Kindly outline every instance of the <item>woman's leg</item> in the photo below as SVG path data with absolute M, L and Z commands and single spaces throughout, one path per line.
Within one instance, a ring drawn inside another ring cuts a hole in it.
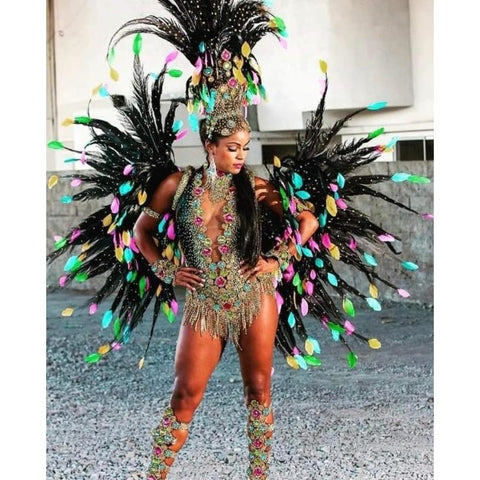
M 261 310 L 246 333 L 242 333 L 240 340 L 240 347 L 238 351 L 244 386 L 245 399 L 248 411 L 247 428 L 247 434 L 249 442 L 249 467 L 247 471 L 249 479 L 263 480 L 268 478 L 269 458 L 274 419 L 271 404 L 271 374 L 273 363 L 274 343 L 278 320 L 277 304 L 274 297 L 269 295 L 262 295 Z
M 151 463 L 147 473 L 147 480 L 154 480 L 165 479 L 177 453 L 183 446 L 187 438 L 189 424 L 193 417 L 195 411 L 201 401 L 209 379 L 215 368 L 220 358 L 226 342 L 219 338 L 214 338 L 209 334 L 205 332 L 201 334 L 182 322 L 177 343 L 175 361 L 175 381 L 170 403 L 163 415 L 159 425 L 153 432 L 154 442 Z

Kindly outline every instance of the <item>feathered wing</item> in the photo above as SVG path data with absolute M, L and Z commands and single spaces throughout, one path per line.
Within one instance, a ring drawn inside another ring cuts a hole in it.
M 78 155 L 77 160 L 90 166 L 92 170 L 64 176 L 72 179 L 72 186 L 85 186 L 81 191 L 63 199 L 65 203 L 104 199 L 105 205 L 88 216 L 55 242 L 54 249 L 47 257 L 49 263 L 62 256 L 70 254 L 59 282 L 61 286 L 103 275 L 105 279 L 103 286 L 89 299 L 91 315 L 96 312 L 100 303 L 108 297 L 114 296 L 110 307 L 103 315 L 101 323 L 104 328 L 113 328 L 112 340 L 99 348 L 97 352 L 86 357 L 87 362 L 95 362 L 102 356 L 128 342 L 132 331 L 140 322 L 150 304 L 154 302 L 151 333 L 147 349 L 159 314 L 163 312 L 169 321 L 173 321 L 178 308 L 172 286 L 161 282 L 152 272 L 135 244 L 133 237 L 133 226 L 143 207 L 158 184 L 170 174 L 179 170 L 174 161 L 172 144 L 182 133 L 180 124 L 174 120 L 179 101 L 172 101 L 163 119 L 161 108 L 162 89 L 167 69 L 167 64 L 155 80 L 144 74 L 139 57 L 135 54 L 133 73 L 133 93 L 131 99 L 120 95 L 110 95 L 113 106 L 118 115 L 122 127 L 117 127 L 106 121 L 88 116 L 74 118 L 69 122 L 90 128 L 91 138 L 82 151 L 70 149 L 55 141 L 48 144 L 52 148 L 62 148 Z M 180 251 L 176 242 L 173 215 L 169 212 L 160 220 L 157 239 L 166 256 L 176 262 L 180 263 Z
M 56 241 L 54 249 L 47 257 L 49 263 L 70 252 L 60 283 L 63 287 L 74 281 L 82 282 L 99 275 L 106 275 L 105 283 L 91 299 L 90 312 L 95 313 L 100 302 L 114 294 L 114 299 L 110 308 L 103 314 L 102 323 L 103 328 L 113 326 L 114 338 L 85 359 L 90 362 L 98 361 L 102 356 L 128 342 L 132 331 L 139 323 L 151 302 L 155 301 L 150 341 L 160 311 L 172 322 L 178 307 L 172 287 L 159 281 L 153 274 L 135 244 L 132 233 L 134 223 L 153 190 L 167 175 L 178 170 L 174 163 L 172 142 L 187 133 L 174 118 L 178 102 L 173 100 L 164 120 L 161 111 L 161 94 L 165 75 L 180 76 L 183 72 L 167 67 L 181 52 L 195 68 L 186 83 L 184 101 L 189 112 L 189 123 L 193 132 L 198 130 L 197 113 L 203 114 L 214 105 L 217 86 L 228 79 L 245 86 L 245 106 L 265 96 L 258 65 L 251 50 L 262 37 L 270 32 L 279 38 L 287 35 L 283 21 L 272 14 L 261 0 L 207 0 L 197 4 L 186 0 L 159 0 L 159 4 L 171 15 L 168 19 L 152 15 L 126 22 L 113 35 L 109 44 L 107 58 L 111 77 L 115 80 L 118 74 L 113 67 L 116 44 L 125 37 L 133 35 L 134 70 L 132 98 L 111 94 L 112 103 L 119 115 L 121 129 L 106 121 L 88 116 L 71 119 L 70 123 L 85 125 L 90 130 L 92 138 L 82 151 L 71 150 L 55 140 L 49 143 L 50 148 L 62 148 L 80 155 L 77 159 L 93 168 L 91 172 L 72 175 L 72 182 L 86 186 L 82 191 L 61 200 L 65 202 L 105 199 L 106 205 L 90 215 Z M 166 57 L 164 68 L 155 81 L 144 75 L 139 56 L 142 46 L 142 34 L 153 34 L 169 43 L 177 49 Z M 181 259 L 172 212 L 168 212 L 159 223 L 158 241 L 166 257 L 178 263 Z M 50 179 L 49 186 L 57 180 Z
M 389 288 L 395 289 L 400 296 L 409 296 L 407 292 L 376 273 L 377 257 L 389 255 L 397 259 L 398 255 L 392 243 L 400 238 L 376 224 L 374 220 L 349 204 L 358 195 L 368 195 L 376 197 L 415 214 L 419 212 L 372 188 L 377 184 L 387 181 L 409 181 L 417 183 L 430 183 L 428 178 L 409 174 L 381 175 L 355 175 L 359 168 L 376 160 L 386 148 L 391 148 L 394 144 L 366 146 L 371 140 L 383 133 L 383 128 L 373 131 L 362 139 L 340 143 L 331 142 L 350 117 L 366 110 L 378 110 L 386 106 L 385 102 L 379 102 L 354 112 L 328 128 L 322 125 L 328 81 L 324 63 L 326 83 L 323 95 L 303 134 L 298 136 L 295 155 L 281 160 L 276 157 L 270 180 L 279 190 L 282 197 L 287 227 L 282 239 L 292 238 L 297 246 L 297 254 L 283 272 L 283 277 L 278 287 L 277 301 L 280 307 L 279 325 L 276 338 L 276 345 L 293 368 L 306 368 L 310 365 L 318 365 L 321 361 L 314 355 L 321 352 L 318 340 L 307 332 L 303 319 L 309 313 L 338 341 L 346 347 L 348 364 L 354 368 L 358 358 L 348 342 L 353 336 L 367 343 L 372 348 L 380 348 L 380 342 L 374 338 L 367 338 L 357 331 L 350 320 L 355 314 L 355 300 L 361 298 L 374 310 L 380 310 L 378 285 L 382 283 Z M 299 205 L 310 207 L 318 218 L 320 227 L 305 245 L 301 246 L 295 218 Z M 362 275 L 367 279 L 369 295 L 362 293 L 339 273 L 338 264 L 356 274 Z M 400 259 L 399 263 L 407 270 L 414 270 L 418 267 L 412 262 Z

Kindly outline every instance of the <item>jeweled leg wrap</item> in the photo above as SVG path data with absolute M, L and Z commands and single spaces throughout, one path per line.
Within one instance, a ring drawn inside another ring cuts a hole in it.
M 249 444 L 249 460 L 250 464 L 247 472 L 249 480 L 263 480 L 268 479 L 269 458 L 271 447 L 271 438 L 274 428 L 273 423 L 267 423 L 267 417 L 271 414 L 272 410 L 271 405 L 267 407 L 254 400 L 247 405 L 248 410 L 247 433 Z M 271 435 L 266 435 L 271 431 Z
M 153 439 L 153 448 L 150 466 L 147 471 L 147 480 L 161 480 L 165 479 L 171 465 L 177 453 L 169 448 L 176 443 L 177 439 L 173 434 L 174 431 L 183 430 L 188 430 L 190 423 L 186 423 L 178 422 L 171 407 L 167 407 L 157 428 L 152 431 Z M 173 459 L 169 466 L 166 459 Z

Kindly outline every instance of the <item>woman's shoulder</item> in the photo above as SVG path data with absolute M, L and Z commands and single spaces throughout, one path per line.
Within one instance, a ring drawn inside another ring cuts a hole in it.
M 188 166 L 184 168 L 169 175 L 164 179 L 163 184 L 169 187 L 176 189 L 185 177 L 189 177 L 196 169 L 192 166 Z

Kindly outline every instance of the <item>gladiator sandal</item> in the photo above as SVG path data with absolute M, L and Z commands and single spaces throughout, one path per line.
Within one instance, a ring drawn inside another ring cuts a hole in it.
M 267 423 L 267 418 L 272 411 L 272 406 L 265 407 L 256 400 L 252 400 L 247 406 L 248 410 L 247 433 L 249 444 L 249 460 L 250 464 L 247 470 L 248 480 L 263 480 L 268 479 L 269 467 L 269 459 L 271 447 L 271 438 L 273 434 L 274 427 L 273 423 Z
M 171 407 L 167 407 L 159 424 L 152 432 L 153 440 L 153 448 L 150 465 L 147 471 L 147 480 L 162 480 L 166 478 L 169 470 L 176 456 L 177 452 L 170 449 L 177 442 L 177 438 L 172 433 L 181 430 L 188 430 L 190 423 L 186 423 L 178 422 Z M 167 463 L 168 458 L 171 460 Z

